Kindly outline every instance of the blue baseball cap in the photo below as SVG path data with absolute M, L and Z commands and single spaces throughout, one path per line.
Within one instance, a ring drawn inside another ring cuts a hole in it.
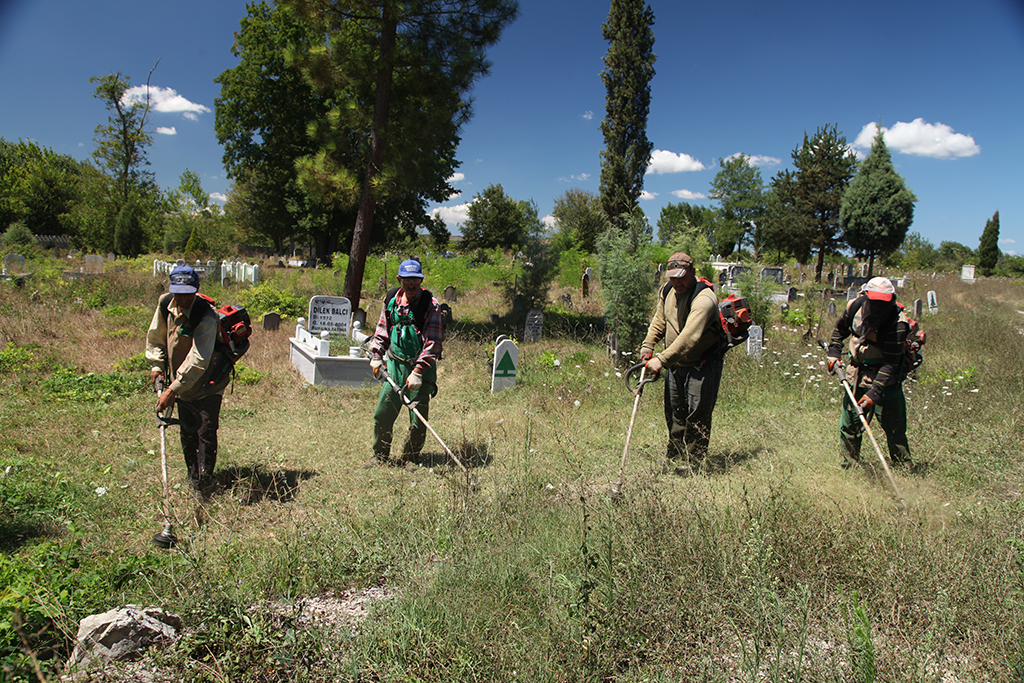
M 172 270 L 169 277 L 170 281 L 169 291 L 172 293 L 193 293 L 197 292 L 199 285 L 199 277 L 195 270 L 190 266 L 186 265 L 179 265 Z
M 406 260 L 401 263 L 398 272 L 398 276 L 403 278 L 410 277 L 424 278 L 424 275 L 421 269 L 421 264 L 415 260 Z

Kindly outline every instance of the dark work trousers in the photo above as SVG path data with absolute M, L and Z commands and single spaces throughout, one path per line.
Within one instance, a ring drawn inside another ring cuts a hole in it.
M 693 366 L 683 367 L 667 367 L 664 401 L 666 422 L 669 431 L 668 458 L 672 460 L 682 460 L 698 466 L 707 456 L 713 413 L 720 385 L 723 363 L 720 359 Z
M 906 401 L 901 382 L 885 388 L 874 408 L 865 415 L 869 422 L 877 414 L 879 424 L 885 432 L 890 459 L 893 464 L 911 464 L 911 457 L 907 433 L 907 416 Z M 847 467 L 853 462 L 860 460 L 863 426 L 848 393 L 844 398 L 840 427 L 842 464 Z M 870 387 L 857 387 L 855 394 L 858 400 L 868 391 Z
M 222 402 L 222 395 L 217 394 L 187 401 L 179 400 L 180 433 L 182 449 L 189 476 L 193 483 L 205 482 L 211 479 L 215 468 L 218 448 L 217 433 L 219 425 L 219 414 Z
M 403 404 L 399 395 L 389 383 L 385 382 L 382 387 L 374 417 L 374 434 L 373 451 L 378 460 L 387 460 L 390 456 L 393 437 L 393 425 L 401 411 Z M 411 407 L 409 413 L 410 425 L 407 439 L 404 445 L 402 459 L 408 461 L 414 461 L 419 457 L 424 444 L 427 430 L 426 425 L 416 417 Z M 429 420 L 429 408 L 430 396 L 427 390 L 412 394 L 411 406 L 417 409 L 425 420 Z

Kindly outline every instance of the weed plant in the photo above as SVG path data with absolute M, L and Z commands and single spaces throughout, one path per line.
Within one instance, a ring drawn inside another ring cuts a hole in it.
M 142 666 L 170 680 L 231 681 L 1018 681 L 1024 668 L 1024 563 L 1020 500 L 1024 339 L 1019 332 L 1024 290 L 1017 282 L 983 279 L 974 285 L 922 276 L 900 293 L 907 303 L 935 290 L 940 309 L 923 317 L 926 362 L 907 386 L 911 449 L 922 471 L 895 471 L 908 511 L 901 512 L 880 478 L 839 467 L 838 422 L 842 394 L 802 321 L 765 317 L 765 350 L 759 362 L 739 348 L 728 352 L 709 455 L 698 477 L 661 475 L 665 438 L 660 381 L 647 386 L 640 403 L 624 474 L 623 500 L 612 500 L 633 400 L 602 344 L 599 301 L 560 302 L 567 289 L 552 290 L 543 340 L 521 345 L 518 386 L 493 396 L 485 365 L 495 336 L 515 328 L 493 285 L 507 259 L 447 273 L 461 258 L 425 262 L 429 288 L 460 288 L 429 419 L 446 443 L 472 464 L 472 487 L 432 441 L 420 468 L 367 467 L 378 386 L 333 389 L 304 384 L 288 360 L 288 332 L 258 330 L 222 411 L 217 490 L 199 499 L 187 487 L 175 431 L 168 432 L 172 512 L 180 542 L 172 552 L 154 548 L 149 540 L 162 526 L 159 443 L 147 370 L 138 357 L 157 296 L 164 286 L 139 263 L 92 281 L 69 283 L 40 255 L 29 286 L 0 285 L 0 679 L 58 680 L 81 618 L 123 604 L 159 605 L 182 616 L 186 629 L 174 644 L 147 652 Z M 265 283 L 299 301 L 332 291 L 333 272 L 266 267 Z M 245 286 L 209 286 L 218 301 L 243 301 Z M 358 604 L 368 615 L 354 620 L 353 595 L 377 596 Z M 124 681 L 136 670 L 120 664 Z

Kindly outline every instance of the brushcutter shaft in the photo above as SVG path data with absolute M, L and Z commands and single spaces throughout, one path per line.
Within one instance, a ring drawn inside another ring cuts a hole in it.
M 857 400 L 854 390 L 846 376 L 846 371 L 841 359 L 836 359 L 835 366 L 835 372 L 841 383 L 860 420 L 863 427 L 869 438 L 880 461 L 887 478 L 899 502 L 904 509 L 908 507 L 896 483 L 893 475 L 875 437 L 867 416 Z M 818 339 L 818 344 L 827 351 L 827 346 L 823 339 Z
M 438 442 L 442 446 L 449 456 L 464 472 L 468 473 L 467 468 L 443 441 L 436 432 L 413 404 L 412 400 L 405 396 L 403 389 L 392 379 L 384 367 L 380 367 L 380 373 L 398 394 L 401 400 L 417 417 L 423 423 Z

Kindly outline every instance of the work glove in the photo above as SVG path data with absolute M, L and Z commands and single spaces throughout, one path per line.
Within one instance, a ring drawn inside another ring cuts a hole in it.
M 407 380 L 407 387 L 411 390 L 415 390 L 420 388 L 423 383 L 423 379 L 421 374 L 412 371 Z
M 873 409 L 876 403 L 866 394 L 859 399 L 858 404 L 863 412 L 868 415 Z
M 379 359 L 371 359 L 370 363 L 370 367 L 373 374 L 375 378 L 380 378 L 380 371 L 383 365 L 383 361 Z
M 646 363 L 646 368 L 648 373 L 652 375 L 657 375 L 663 367 L 662 361 L 656 357 L 651 357 Z
M 834 369 L 836 365 L 840 362 L 840 359 L 835 357 L 828 357 L 828 370 L 830 374 L 834 374 L 835 370 Z
M 643 348 L 645 349 L 641 349 L 640 355 L 641 361 L 645 363 L 650 360 L 653 356 L 653 351 L 650 349 Z

